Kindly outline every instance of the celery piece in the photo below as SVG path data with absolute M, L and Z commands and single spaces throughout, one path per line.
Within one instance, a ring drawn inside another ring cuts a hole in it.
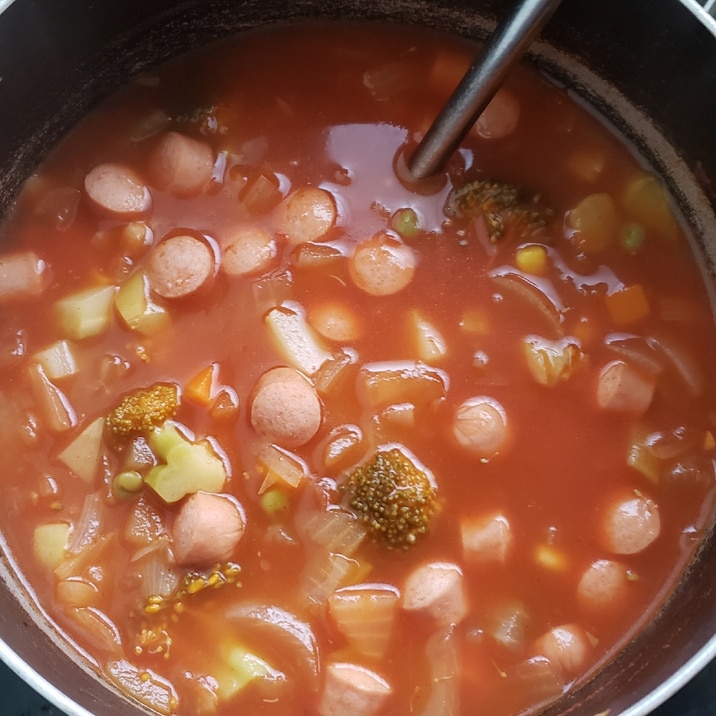
M 49 570 L 54 570 L 61 564 L 65 557 L 66 547 L 70 528 L 66 522 L 42 524 L 36 527 L 33 536 L 33 554 L 35 558 L 41 565 Z
M 411 339 L 417 355 L 420 360 L 430 365 L 441 361 L 447 356 L 447 345 L 445 340 L 439 330 L 416 309 L 414 309 L 409 312 L 408 318 L 411 335 Z
M 649 443 L 649 432 L 644 426 L 638 425 L 632 430 L 631 441 L 627 453 L 627 457 L 626 461 L 629 466 L 637 471 L 654 484 L 658 484 L 660 477 L 662 465 L 661 460 L 651 451 Z
M 99 418 L 91 423 L 60 452 L 57 457 L 63 463 L 71 470 L 73 474 L 90 484 L 94 481 L 100 462 L 104 422 L 104 418 Z
M 150 296 L 148 279 L 144 273 L 140 271 L 132 275 L 120 288 L 115 299 L 115 307 L 128 329 L 147 335 L 155 334 L 168 326 L 170 317 L 166 309 L 152 301 Z
M 151 487 L 158 496 L 168 503 L 177 502 L 187 495 L 198 491 L 215 492 L 221 491 L 227 478 L 227 474 L 223 463 L 206 442 L 191 443 L 183 437 L 172 424 L 167 424 L 152 432 L 149 440 L 150 446 L 158 457 L 166 462 L 152 468 L 146 476 L 144 482 Z
M 34 360 L 41 365 L 45 373 L 50 380 L 54 380 L 75 375 L 78 371 L 77 364 L 71 344 L 65 340 L 60 340 L 33 355 Z
M 259 490 L 259 494 L 266 492 L 269 488 L 278 483 L 296 488 L 309 473 L 308 467 L 304 461 L 296 455 L 273 444 L 267 444 L 259 453 L 257 457 L 258 462 L 265 472 L 265 478 Z
M 309 375 L 313 375 L 331 356 L 307 322 L 302 314 L 286 306 L 280 306 L 269 311 L 265 318 L 265 323 L 277 348 L 285 360 L 292 366 Z
M 110 323 L 113 298 L 116 290 L 116 286 L 103 286 L 96 288 L 87 289 L 65 297 L 56 302 L 55 309 L 62 332 L 69 338 L 78 340 L 101 334 L 107 329 Z
M 258 679 L 266 679 L 272 681 L 284 681 L 286 677 L 283 673 L 273 668 L 265 661 L 241 646 L 233 646 L 227 652 L 225 658 L 225 668 L 217 670 L 214 674 L 218 684 L 218 694 L 221 701 L 231 699 L 244 689 L 250 683 Z

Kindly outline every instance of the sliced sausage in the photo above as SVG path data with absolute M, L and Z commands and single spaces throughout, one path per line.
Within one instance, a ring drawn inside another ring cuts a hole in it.
M 642 551 L 654 542 L 660 534 L 661 526 L 658 505 L 651 499 L 639 494 L 615 500 L 608 506 L 603 515 L 602 524 L 602 543 L 611 553 L 626 555 L 634 554 Z
M 592 648 L 590 641 L 584 629 L 576 624 L 567 624 L 553 628 L 537 639 L 534 646 L 536 654 L 546 657 L 550 662 L 557 673 L 566 681 L 575 676 L 579 675 L 587 666 Z
M 461 533 L 463 552 L 466 561 L 472 564 L 504 564 L 512 548 L 513 540 L 512 528 L 508 519 L 501 512 L 480 517 L 466 517 L 461 520 Z
M 501 139 L 512 133 L 518 124 L 520 113 L 520 103 L 516 96 L 510 91 L 506 89 L 500 89 L 491 100 L 476 122 L 475 129 L 479 136 L 486 139 Z
M 624 564 L 613 560 L 601 559 L 593 562 L 582 574 L 577 589 L 577 595 L 580 606 L 586 611 L 591 613 L 598 612 L 607 612 L 619 607 L 626 599 L 629 586 L 628 570 Z
M 336 662 L 327 665 L 325 669 L 325 678 L 318 708 L 319 716 L 374 716 L 383 706 L 392 692 L 390 684 L 381 676 L 365 667 L 350 663 Z
M 482 396 L 475 396 L 464 401 L 456 410 L 452 425 L 452 431 L 455 438 L 460 445 L 474 455 L 482 459 L 488 459 L 505 449 L 509 437 L 507 417 L 502 405 L 494 398 Z
M 441 627 L 459 623 L 466 616 L 468 609 L 465 591 L 463 573 L 456 564 L 444 562 L 431 562 L 418 567 L 408 576 L 403 589 L 403 608 L 409 612 L 424 614 Z
M 243 510 L 237 501 L 227 495 L 204 492 L 197 492 L 187 497 L 175 519 L 172 530 L 173 547 L 176 563 L 182 566 L 205 566 L 229 560 L 245 531 L 246 521 Z
M 335 201 L 330 192 L 319 188 L 307 187 L 298 190 L 288 197 L 279 207 L 277 211 L 277 231 L 285 236 L 291 244 L 299 244 L 318 240 L 324 237 L 335 225 L 337 214 Z
M 335 301 L 326 301 L 311 307 L 308 311 L 307 319 L 309 323 L 320 335 L 329 340 L 341 343 L 356 341 L 362 335 L 362 325 L 356 312 L 346 304 Z
M 416 264 L 415 254 L 411 248 L 387 232 L 380 232 L 358 244 L 349 262 L 349 271 L 351 279 L 358 288 L 371 295 L 381 296 L 394 294 L 404 289 L 413 278 Z
M 146 270 L 151 288 L 160 296 L 169 299 L 183 298 L 207 287 L 215 273 L 216 265 L 214 253 L 207 243 L 192 236 L 178 235 L 164 240 L 153 249 L 149 256 Z
M 0 256 L 0 303 L 39 296 L 44 290 L 48 282 L 47 264 L 31 250 Z
M 322 415 L 321 403 L 313 386 L 296 370 L 286 367 L 279 367 L 270 370 L 259 379 L 253 393 L 250 411 L 251 424 L 258 433 L 283 447 L 293 448 L 303 445 L 313 438 L 321 425 Z
M 277 245 L 273 237 L 266 231 L 258 227 L 243 227 L 238 229 L 225 239 L 221 244 L 222 252 L 221 268 L 227 274 L 233 276 L 241 276 L 259 273 L 267 270 L 277 256 Z
M 125 165 L 112 163 L 105 163 L 95 167 L 86 175 L 84 183 L 85 191 L 90 200 L 104 213 L 113 216 L 126 218 L 146 213 L 152 207 L 151 195 L 148 188 L 134 171 Z
M 214 158 L 212 149 L 206 142 L 200 141 L 176 132 L 170 131 L 163 135 L 152 152 L 149 162 L 149 175 L 154 185 L 177 196 L 184 197 L 199 193 L 211 180 L 213 170 Z
M 635 416 L 642 416 L 650 406 L 654 394 L 656 377 L 652 375 L 643 373 L 622 361 L 613 361 L 604 366 L 600 373 L 597 386 L 597 401 L 600 407 L 607 410 L 620 412 Z

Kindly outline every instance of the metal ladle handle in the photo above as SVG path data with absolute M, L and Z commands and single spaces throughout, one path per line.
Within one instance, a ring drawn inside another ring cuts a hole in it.
M 523 55 L 562 0 L 522 0 L 509 16 L 495 30 L 483 53 L 474 61 L 426 133 L 409 160 L 408 167 L 413 178 L 420 179 L 428 177 L 437 171 L 452 154 L 492 98 L 512 67 Z

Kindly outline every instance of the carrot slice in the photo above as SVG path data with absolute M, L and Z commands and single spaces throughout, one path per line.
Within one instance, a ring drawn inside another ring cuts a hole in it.
M 650 312 L 650 306 L 643 287 L 639 284 L 633 284 L 619 291 L 606 296 L 605 301 L 606 305 L 611 317 L 616 324 L 621 325 L 626 325 L 634 323 L 648 316 Z
M 218 381 L 219 367 L 219 363 L 212 363 L 194 376 L 187 384 L 184 390 L 184 396 L 189 399 L 201 405 L 208 406 L 213 400 Z

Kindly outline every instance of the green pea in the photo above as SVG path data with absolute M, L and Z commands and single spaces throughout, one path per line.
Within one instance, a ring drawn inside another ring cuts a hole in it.
M 638 253 L 643 247 L 645 239 L 645 233 L 643 228 L 640 224 L 634 223 L 628 223 L 623 226 L 620 236 L 620 243 L 623 249 L 632 254 Z
M 419 224 L 419 219 L 417 213 L 411 208 L 402 208 L 395 212 L 391 218 L 390 227 L 404 239 L 409 239 L 417 237 L 421 230 Z

